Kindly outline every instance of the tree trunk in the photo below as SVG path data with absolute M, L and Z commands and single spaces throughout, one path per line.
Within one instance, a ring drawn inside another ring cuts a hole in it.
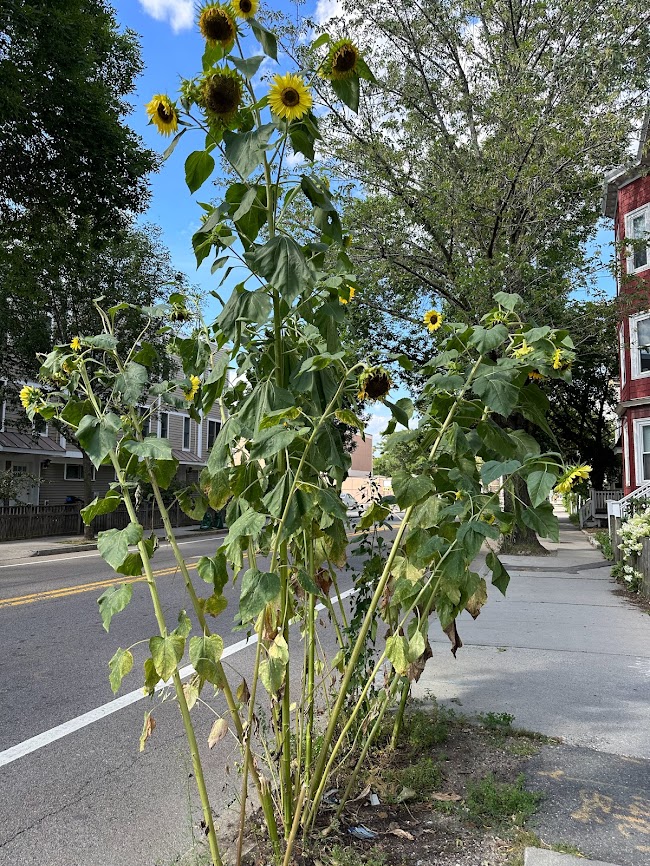
M 511 555 L 549 555 L 549 551 L 540 543 L 534 530 L 524 526 L 516 526 L 510 534 L 503 536 L 500 553 Z M 515 495 L 519 501 L 517 506 L 521 509 L 532 508 L 525 480 L 516 475 L 512 480 Z M 504 488 L 505 512 L 515 512 L 513 499 L 509 491 Z
M 83 475 L 84 503 L 87 507 L 94 499 L 93 484 L 93 465 L 88 455 L 82 449 L 83 461 Z M 90 540 L 94 539 L 95 535 L 92 525 L 88 525 L 84 524 L 84 538 Z

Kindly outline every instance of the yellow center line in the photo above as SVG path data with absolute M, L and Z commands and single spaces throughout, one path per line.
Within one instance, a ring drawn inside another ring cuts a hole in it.
M 146 576 L 134 577 L 125 576 L 105 579 L 88 583 L 63 587 L 56 589 L 28 594 L 10 598 L 0 598 L 0 609 L 34 603 L 34 602 L 50 600 L 83 593 L 124 583 L 129 584 L 146 581 Z M 168 576 L 178 573 L 178 566 L 172 566 L 152 572 L 154 577 Z M 190 563 L 186 565 L 189 571 L 197 568 L 198 563 Z M 347 537 L 351 539 L 360 536 L 358 532 L 347 533 Z M 387 531 L 398 527 L 379 527 L 376 531 Z

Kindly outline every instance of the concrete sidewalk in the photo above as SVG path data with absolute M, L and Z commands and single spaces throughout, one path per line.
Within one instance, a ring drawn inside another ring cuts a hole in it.
M 96 541 L 85 541 L 82 536 L 57 536 L 27 539 L 15 541 L 0 542 L 0 565 L 18 562 L 37 556 L 48 556 L 65 554 L 87 550 L 92 551 L 96 550 Z M 176 539 L 214 535 L 218 536 L 225 535 L 226 530 L 201 530 L 196 526 L 175 528 Z M 155 532 L 161 540 L 161 544 L 166 542 L 164 529 L 156 529 Z
M 560 738 L 569 746 L 546 746 L 529 764 L 531 786 L 546 791 L 547 797 L 532 828 L 546 841 L 576 845 L 588 856 L 624 866 L 646 866 L 650 861 L 650 621 L 647 613 L 616 594 L 608 563 L 583 533 L 571 525 L 565 512 L 560 512 L 560 541 L 547 557 L 503 557 L 512 578 L 505 598 L 488 585 L 489 600 L 475 623 L 467 614 L 458 619 L 458 630 L 464 644 L 454 661 L 447 639 L 432 623 L 430 635 L 434 654 L 413 694 L 422 697 L 428 692 L 460 712 L 470 715 L 482 712 L 508 713 L 516 717 L 513 725 Z

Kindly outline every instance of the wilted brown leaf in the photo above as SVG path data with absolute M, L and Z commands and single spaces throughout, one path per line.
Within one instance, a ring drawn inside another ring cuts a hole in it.
M 144 715 L 144 721 L 139 743 L 140 743 L 139 748 L 140 752 L 144 751 L 145 745 L 156 726 L 156 722 L 150 712 L 146 712 Z
M 250 699 L 250 692 L 245 679 L 243 679 L 237 690 L 236 695 L 238 701 L 243 704 L 247 705 Z
M 415 837 L 409 832 L 399 827 L 396 827 L 388 831 L 393 835 L 405 839 L 409 841 L 415 841 Z
M 463 646 L 456 627 L 456 621 L 454 620 L 448 627 L 444 629 L 445 634 L 447 635 L 452 644 L 451 651 L 455 658 L 456 656 L 456 651 Z
M 443 802 L 455 801 L 459 801 L 463 798 L 459 795 L 454 793 L 439 792 L 441 793 L 434 793 L 430 795 L 432 799 Z
M 482 607 L 487 601 L 487 587 L 485 579 L 481 578 L 479 585 L 476 591 L 468 600 L 466 604 L 465 609 L 469 612 L 473 619 L 476 619 L 480 613 Z
M 227 721 L 221 717 L 214 722 L 208 738 L 208 747 L 211 749 L 221 740 L 225 737 L 229 730 Z

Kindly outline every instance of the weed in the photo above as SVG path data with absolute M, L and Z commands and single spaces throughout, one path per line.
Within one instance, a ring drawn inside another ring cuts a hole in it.
M 418 749 L 428 749 L 435 745 L 446 742 L 449 735 L 447 720 L 448 716 L 442 709 L 438 709 L 433 715 L 420 711 L 415 712 L 408 717 L 406 725 L 406 733 L 409 744 Z
M 509 730 L 511 727 L 515 717 L 508 713 L 495 713 L 490 712 L 478 714 L 478 719 L 485 728 L 492 731 L 500 731 Z
M 385 854 L 380 848 L 374 847 L 364 854 L 360 854 L 359 850 L 353 847 L 344 847 L 336 844 L 331 850 L 325 861 L 330 866 L 357 866 L 361 863 L 367 866 L 385 866 Z
M 508 752 L 511 754 L 522 757 L 529 757 L 538 754 L 540 750 L 540 745 L 526 740 L 525 738 L 509 744 L 506 747 Z
M 518 829 L 515 834 L 510 851 L 510 855 L 508 860 L 506 866 L 523 866 L 524 862 L 524 852 L 527 847 L 534 847 L 582 857 L 584 855 L 582 851 L 573 845 L 564 843 L 550 844 L 543 841 L 533 831 Z
M 613 561 L 614 557 L 613 547 L 610 535 L 606 530 L 600 530 L 594 533 L 595 540 L 601 545 L 601 550 L 606 559 Z
M 390 774 L 389 780 L 398 783 L 404 788 L 410 789 L 416 793 L 419 799 L 424 799 L 440 787 L 442 780 L 442 774 L 438 765 L 429 757 L 424 757 L 416 762 L 396 772 Z
M 471 816 L 484 824 L 488 824 L 492 822 L 505 823 L 512 821 L 515 825 L 520 826 L 534 813 L 542 795 L 528 791 L 524 788 L 524 776 L 520 774 L 515 783 L 498 783 L 491 774 L 476 783 L 468 783 L 466 805 Z

